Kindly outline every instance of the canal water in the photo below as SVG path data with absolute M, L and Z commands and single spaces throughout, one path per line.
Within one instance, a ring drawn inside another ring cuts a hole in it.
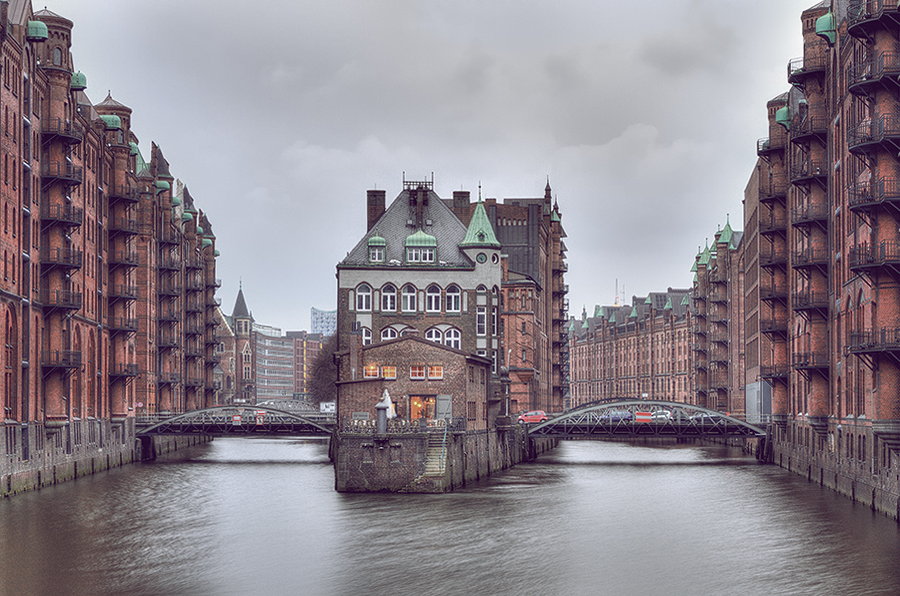
M 900 595 L 900 531 L 896 522 L 773 466 L 760 465 L 732 448 L 698 446 L 646 447 L 604 442 L 566 442 L 550 453 L 460 491 L 442 495 L 340 494 L 333 491 L 333 474 L 324 443 L 314 441 L 221 439 L 157 462 L 131 466 L 0 501 L 0 595 L 170 596 L 275 595 L 331 596 L 386 595 L 704 595 Z

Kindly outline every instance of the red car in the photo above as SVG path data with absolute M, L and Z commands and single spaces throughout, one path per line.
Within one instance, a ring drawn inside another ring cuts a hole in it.
M 547 414 L 543 411 L 537 410 L 535 411 L 531 411 L 524 413 L 519 416 L 517 421 L 519 424 L 532 423 L 538 423 L 547 421 Z

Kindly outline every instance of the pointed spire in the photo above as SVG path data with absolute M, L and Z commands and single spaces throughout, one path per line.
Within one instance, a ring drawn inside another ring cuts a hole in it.
M 479 200 L 475 207 L 466 235 L 462 242 L 459 244 L 460 248 L 474 248 L 479 247 L 499 249 L 501 246 L 496 237 L 480 196 L 481 192 L 481 186 L 479 183 Z
M 232 314 L 232 318 L 247 318 L 252 319 L 252 317 L 246 303 L 242 288 L 242 283 L 239 281 L 239 290 Z

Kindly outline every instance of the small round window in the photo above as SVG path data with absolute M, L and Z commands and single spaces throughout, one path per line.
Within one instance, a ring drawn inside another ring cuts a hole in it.
M 487 259 L 487 257 L 485 253 L 478 253 L 476 257 L 477 262 L 480 263 L 485 263 Z

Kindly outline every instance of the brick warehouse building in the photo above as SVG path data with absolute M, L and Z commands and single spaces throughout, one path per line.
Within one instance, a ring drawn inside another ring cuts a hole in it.
M 2 47 L 2 182 L 0 188 L 4 274 L 1 284 L 4 381 L 0 398 L 5 435 L 1 493 L 16 492 L 134 459 L 134 416 L 139 413 L 172 412 L 209 404 L 214 397 L 212 374 L 214 364 L 215 240 L 208 219 L 195 205 L 187 190 L 173 179 L 159 146 L 152 145 L 145 161 L 132 128 L 132 110 L 109 97 L 95 105 L 86 97 L 87 77 L 74 69 L 70 48 L 73 23 L 45 9 L 33 14 L 29 1 L 0 1 L 0 43 Z
M 837 0 L 821 2 L 801 14 L 804 55 L 787 63 L 789 91 L 768 102 L 769 137 L 758 142 L 759 161 L 747 191 L 745 225 L 752 249 L 745 257 L 748 269 L 748 333 L 757 343 L 748 347 L 747 380 L 771 385 L 776 462 L 895 516 L 899 514 L 897 497 L 900 439 L 900 210 L 900 120 L 896 117 L 900 106 L 900 55 L 896 51 L 900 18 L 896 0 L 867 1 Z

